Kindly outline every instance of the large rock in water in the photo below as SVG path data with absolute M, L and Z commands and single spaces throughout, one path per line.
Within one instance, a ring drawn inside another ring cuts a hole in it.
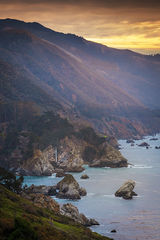
M 60 212 L 63 215 L 69 217 L 75 221 L 85 226 L 99 225 L 99 223 L 94 219 L 89 219 L 83 214 L 79 213 L 78 208 L 73 205 L 69 203 L 68 203 L 66 204 L 65 204 L 61 207 Z
M 116 192 L 115 195 L 117 197 L 123 197 L 125 199 L 132 199 L 133 196 L 137 196 L 137 195 L 133 190 L 135 186 L 135 181 L 131 180 L 126 181 Z
M 84 179 L 88 179 L 90 177 L 86 174 L 84 174 L 79 178 Z
M 147 144 L 149 143 L 143 142 L 137 146 L 144 147 L 149 147 L 151 145 Z
M 58 198 L 71 199 L 79 199 L 82 197 L 80 196 L 85 196 L 87 193 L 85 189 L 84 188 L 80 188 L 79 184 L 78 183 L 71 174 L 66 174 L 66 176 L 57 184 L 57 188 L 59 191 L 57 195 Z

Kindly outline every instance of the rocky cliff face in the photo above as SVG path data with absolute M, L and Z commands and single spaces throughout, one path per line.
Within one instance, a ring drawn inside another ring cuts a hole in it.
M 92 167 L 127 167 L 127 161 L 121 154 L 118 150 L 106 142 L 101 144 L 97 147 L 87 143 L 74 137 L 67 137 L 60 141 L 60 144 L 58 148 L 53 147 L 51 145 L 42 151 L 38 149 L 34 150 L 34 154 L 32 158 L 28 159 L 21 165 L 17 168 L 17 172 L 18 172 L 24 175 L 35 175 L 39 176 L 44 175 L 50 175 L 61 170 L 65 172 L 80 172 L 84 170 L 83 165 L 85 163 Z
M 113 168 L 120 167 L 127 167 L 128 165 L 127 161 L 121 154 L 121 153 L 110 145 L 106 144 L 103 144 L 101 152 L 102 151 L 103 153 L 101 157 L 97 159 L 93 159 L 89 164 L 90 167 L 109 167 Z
M 4 141 L 2 141 L 2 150 L 0 154 L 0 165 L 18 174 L 27 175 L 35 175 L 37 176 L 50 175 L 54 173 L 61 173 L 62 176 L 66 172 L 82 172 L 84 169 L 82 164 L 87 164 L 92 167 L 127 167 L 127 161 L 118 150 L 118 144 L 115 138 L 99 135 L 90 127 L 85 127 L 77 129 L 66 120 L 54 115 L 50 113 L 46 113 L 37 119 L 33 119 L 32 126 L 28 125 L 26 130 L 17 131 L 16 133 L 12 130 L 11 134 L 8 129 L 8 134 Z
M 43 151 L 39 149 L 35 149 L 32 157 L 28 159 L 18 167 L 17 168 L 17 173 L 19 173 L 25 175 L 34 175 L 38 176 L 45 175 L 51 175 L 52 173 L 59 172 L 59 170 L 63 170 L 64 172 L 68 171 L 69 172 L 80 172 L 84 170 L 85 169 L 81 166 L 85 163 L 84 162 L 82 158 L 82 152 L 83 146 L 81 146 L 80 141 L 79 143 L 75 137 L 71 139 L 67 137 L 65 139 L 61 140 L 60 144 L 58 148 L 51 145 L 44 149 Z
M 22 173 L 28 175 L 34 175 L 38 176 L 45 175 L 50 175 L 54 172 L 54 168 L 53 164 L 55 161 L 54 153 L 54 149 L 52 146 L 48 146 L 44 151 L 42 151 L 38 149 L 35 150 L 32 158 L 26 160 L 22 165 L 19 170 Z
M 82 152 L 85 145 L 85 143 L 80 141 L 74 137 L 71 138 L 67 137 L 61 141 L 58 153 L 57 154 L 57 167 L 60 168 L 64 169 L 64 171 L 73 172 L 80 172 L 84 170 L 84 169 L 82 166 L 84 163 L 82 156 Z

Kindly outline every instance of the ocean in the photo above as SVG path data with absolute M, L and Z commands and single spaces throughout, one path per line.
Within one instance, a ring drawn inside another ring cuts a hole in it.
M 56 200 L 61 204 L 69 202 L 77 206 L 80 212 L 85 214 L 87 217 L 94 218 L 100 223 L 100 225 L 91 227 L 92 230 L 104 235 L 115 239 L 116 240 L 160 240 L 160 149 L 155 149 L 155 146 L 160 146 L 160 133 L 153 138 L 159 138 L 156 141 L 150 140 L 153 136 L 148 136 L 141 140 L 136 140 L 134 146 L 124 140 L 119 140 L 119 144 L 121 145 L 121 153 L 127 158 L 129 163 L 134 164 L 126 168 L 118 168 L 114 169 L 110 168 L 91 168 L 85 165 L 85 171 L 82 173 L 74 173 L 73 175 L 81 186 L 87 189 L 87 195 L 80 200 L 76 201 L 71 201 L 54 198 Z M 125 199 L 115 197 L 114 194 L 123 183 L 129 179 L 136 180 L 135 192 L 139 195 L 131 200 L 123 200 Z M 37 185 L 55 185 L 62 178 L 57 178 L 53 175 L 48 177 L 25 177 L 24 183 L 28 185 L 34 184 Z M 147 142 L 150 146 L 148 149 L 137 145 L 143 142 Z M 80 176 L 84 173 L 88 175 L 90 179 L 80 179 Z M 116 233 L 111 233 L 112 229 L 116 229 Z

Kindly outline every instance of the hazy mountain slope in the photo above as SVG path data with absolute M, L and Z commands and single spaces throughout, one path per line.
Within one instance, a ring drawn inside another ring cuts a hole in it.
M 1 30 L 0 48 L 4 50 L 1 53 L 1 57 L 16 66 L 26 69 L 34 78 L 34 82 L 40 85 L 45 83 L 54 90 L 55 95 L 59 100 L 63 99 L 65 101 L 75 105 L 82 106 L 87 104 L 91 105 L 93 104 L 98 105 L 102 108 L 119 111 L 121 107 L 128 109 L 130 107 L 141 106 L 140 103 L 126 94 L 122 90 L 115 86 L 106 79 L 88 69 L 84 63 L 67 53 L 57 46 L 36 37 L 26 31 L 11 29 L 6 30 Z M 8 55 L 12 55 L 12 58 Z
M 121 137 L 127 137 L 131 135 L 146 134 L 159 131 L 160 122 L 159 113 L 150 111 L 147 107 L 159 107 L 159 100 L 159 58 L 149 57 L 126 50 L 117 50 L 98 44 L 87 41 L 84 39 L 71 34 L 58 33 L 44 27 L 37 23 L 25 23 L 21 21 L 13 20 L 0 20 L 0 57 L 3 62 L 7 62 L 15 71 L 19 70 L 28 81 L 47 95 L 47 98 L 53 99 L 53 106 L 58 102 L 62 105 L 68 115 L 73 119 L 73 112 L 77 116 L 91 122 L 98 130 Z M 49 106 L 44 100 L 44 105 Z M 45 97 L 41 97 L 42 102 Z M 151 82 L 151 76 L 153 77 Z
M 158 55 L 156 56 L 147 56 L 140 54 L 127 50 L 120 50 L 106 47 L 100 44 L 95 43 L 87 41 L 84 39 L 71 34 L 58 33 L 49 29 L 48 29 L 37 23 L 27 23 L 9 20 L 5 21 L 1 21 L 1 28 L 9 25 L 13 27 L 26 29 L 31 32 L 42 38 L 54 43 L 68 51 L 74 55 L 80 57 L 85 63 L 91 67 L 92 71 L 94 71 L 96 65 L 96 72 L 108 79 L 119 87 L 131 96 L 142 102 L 145 105 L 152 108 L 160 108 L 159 101 L 160 77 L 160 63 Z

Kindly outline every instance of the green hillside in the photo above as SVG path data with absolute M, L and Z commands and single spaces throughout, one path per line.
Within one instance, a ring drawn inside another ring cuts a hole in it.
M 56 214 L 52 212 L 47 209 L 39 208 L 35 206 L 29 201 L 22 198 L 18 195 L 8 190 L 1 185 L 0 186 L 0 240 L 54 240 L 105 240 L 110 239 L 99 235 L 99 234 L 91 232 L 91 230 L 80 225 L 72 221 L 68 218 Z

